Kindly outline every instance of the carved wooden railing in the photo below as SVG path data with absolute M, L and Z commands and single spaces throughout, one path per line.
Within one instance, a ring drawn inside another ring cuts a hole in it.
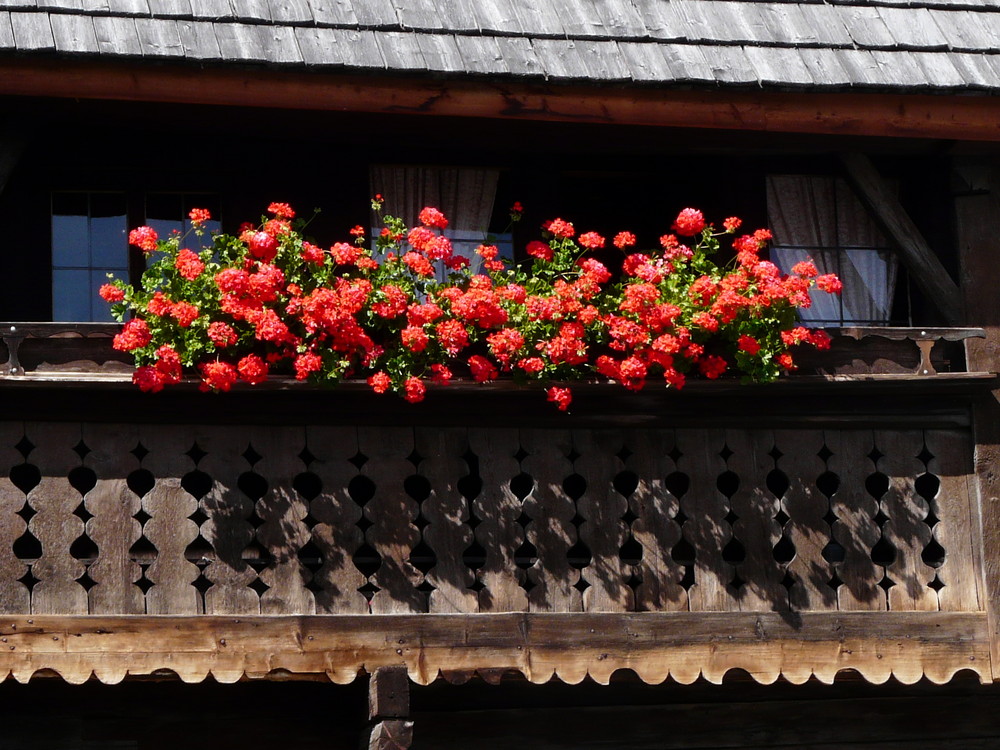
M 0 669 L 22 679 L 49 668 L 73 681 L 173 670 L 188 681 L 212 674 L 223 681 L 278 671 L 324 674 L 345 682 L 362 670 L 403 663 L 421 683 L 443 674 L 522 672 L 532 679 L 607 680 L 616 669 L 631 668 L 648 681 L 719 679 L 731 668 L 744 668 L 760 680 L 832 678 L 841 669 L 855 669 L 871 680 L 946 680 L 963 668 L 990 680 L 989 640 L 982 602 L 969 432 L 933 424 L 923 429 L 595 429 L 156 425 L 61 422 L 0 423 Z
M 828 328 L 833 338 L 832 350 L 821 352 L 803 349 L 795 354 L 799 362 L 799 375 L 819 375 L 910 374 L 929 376 L 965 370 L 962 342 L 969 338 L 985 336 L 984 330 L 975 328 L 881 327 Z M 111 341 L 120 326 L 112 323 L 14 323 L 0 323 L 0 376 L 37 376 L 103 374 L 113 377 L 130 374 L 128 354 L 112 350 Z

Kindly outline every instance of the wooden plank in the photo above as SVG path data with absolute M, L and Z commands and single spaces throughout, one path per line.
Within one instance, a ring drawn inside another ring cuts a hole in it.
M 93 23 L 100 54 L 141 57 L 142 49 L 133 18 L 113 16 L 94 16 Z
M 426 581 L 435 588 L 428 595 L 428 611 L 468 613 L 478 610 L 478 597 L 472 586 L 475 581 L 475 573 L 464 562 L 463 556 L 474 540 L 474 534 L 468 524 L 469 512 L 468 502 L 458 489 L 458 481 L 470 471 L 462 457 L 468 450 L 468 439 L 466 429 L 441 429 L 416 427 L 415 432 L 415 450 L 422 457 L 417 468 L 419 475 L 427 479 L 430 495 L 423 501 L 421 513 L 428 524 L 423 531 L 423 537 L 436 557 L 436 564 L 425 574 Z
M 901 259 L 908 268 L 913 279 L 950 325 L 956 325 L 962 322 L 963 315 L 959 289 L 903 208 L 894 194 L 886 185 L 868 158 L 861 153 L 841 154 L 841 159 L 852 185 L 869 208 L 873 216 L 896 245 Z
M 316 24 L 356 27 L 359 23 L 351 0 L 327 0 L 321 4 L 312 4 L 312 10 Z
M 37 580 L 32 589 L 32 612 L 47 614 L 85 614 L 88 610 L 87 591 L 78 581 L 86 572 L 86 564 L 71 553 L 71 546 L 85 531 L 84 522 L 74 512 L 82 501 L 82 495 L 69 483 L 69 473 L 80 465 L 80 457 L 74 450 L 81 440 L 80 426 L 72 424 L 39 424 L 26 425 L 26 437 L 36 446 L 31 453 L 31 463 L 40 471 L 40 483 L 28 493 L 28 502 L 35 512 L 28 525 L 31 532 L 41 545 L 41 555 L 31 567 L 32 574 Z
M 278 0 L 269 3 L 271 18 L 275 25 L 299 25 L 312 23 L 314 19 L 313 12 L 307 0 Z
M 337 44 L 337 37 L 332 29 L 321 27 L 297 27 L 295 30 L 296 40 L 304 62 L 308 65 L 344 65 L 344 60 L 340 45 Z
M 30 614 L 30 594 L 26 585 L 19 580 L 28 572 L 28 565 L 14 552 L 13 545 L 27 531 L 27 523 L 18 513 L 26 506 L 27 496 L 11 480 L 12 470 L 25 463 L 23 456 L 15 447 L 23 437 L 23 424 L 15 422 L 1 422 L 0 427 L 0 614 Z
M 82 431 L 82 440 L 90 450 L 84 458 L 84 466 L 94 471 L 96 484 L 84 497 L 86 508 L 94 516 L 86 522 L 87 535 L 97 547 L 97 559 L 88 566 L 87 574 L 95 583 L 88 592 L 89 610 L 92 614 L 141 614 L 146 612 L 143 592 L 136 584 L 142 573 L 140 566 L 130 555 L 131 548 L 142 537 L 142 527 L 134 516 L 141 510 L 141 500 L 128 486 L 126 477 L 140 465 L 132 451 L 138 444 L 138 431 L 134 425 L 97 425 L 85 424 Z
M 730 509 L 728 500 L 718 489 L 717 478 L 727 470 L 721 455 L 725 446 L 725 432 L 720 430 L 685 429 L 677 431 L 677 447 L 681 454 L 677 461 L 677 469 L 688 477 L 689 489 L 679 501 L 687 519 L 683 527 L 684 538 L 694 547 L 694 580 L 688 591 L 690 610 L 699 612 L 716 611 L 738 611 L 739 607 L 732 584 L 735 572 L 732 565 L 725 561 L 720 552 L 732 539 L 732 528 L 725 519 Z
M 310 574 L 297 555 L 310 539 L 311 533 L 304 520 L 309 513 L 309 502 L 296 492 L 293 485 L 295 477 L 305 469 L 299 455 L 306 446 L 305 429 L 298 427 L 280 428 L 261 428 L 250 431 L 247 436 L 253 448 L 262 457 L 253 467 L 253 471 L 264 478 L 267 486 L 265 493 L 256 503 L 255 512 L 262 522 L 256 532 L 256 538 L 266 552 L 268 561 L 266 568 L 259 573 L 259 578 L 269 588 L 261 594 L 261 614 L 311 614 L 316 612 L 316 603 L 313 593 L 305 587 Z
M 636 473 L 637 485 L 629 500 L 629 507 L 636 517 L 632 524 L 632 535 L 642 550 L 641 560 L 636 567 L 640 581 L 636 588 L 636 609 L 643 611 L 682 611 L 688 608 L 687 591 L 681 584 L 685 569 L 673 556 L 674 547 L 681 539 L 681 528 L 676 519 L 680 506 L 679 500 L 668 487 L 668 479 L 676 474 L 677 468 L 671 455 L 676 442 L 673 433 L 661 430 L 648 430 L 641 434 L 633 433 L 627 445 L 632 452 L 627 462 L 628 468 Z
M 983 165 L 979 160 L 957 164 L 956 172 L 972 189 L 955 197 L 958 243 L 962 272 L 962 287 L 967 308 L 976 311 L 978 321 L 988 333 L 985 340 L 969 340 L 966 345 L 967 365 L 995 370 L 1000 362 L 1000 310 L 996 304 L 996 286 L 1000 281 L 1000 264 L 995 263 L 1000 244 L 991 227 L 1000 205 L 1000 174 L 994 164 Z M 973 496 L 973 532 L 980 541 L 976 547 L 980 569 L 979 584 L 984 595 L 983 601 L 988 615 L 994 680 L 1000 680 L 1000 476 L 995 469 L 1000 463 L 1000 390 L 978 400 L 974 410 L 974 467 L 977 493 Z
M 260 597 L 251 586 L 257 578 L 257 574 L 247 561 L 243 553 L 254 538 L 254 530 L 249 520 L 254 510 L 254 503 L 240 488 L 240 476 L 251 467 L 243 456 L 249 446 L 244 433 L 214 426 L 199 426 L 195 432 L 195 443 L 204 455 L 198 462 L 198 469 L 207 474 L 211 481 L 210 489 L 201 501 L 201 509 L 208 517 L 201 526 L 201 534 L 211 545 L 214 555 L 202 574 L 212 583 L 205 592 L 205 612 L 211 614 L 255 614 L 260 612 Z
M 311 502 L 310 513 L 317 520 L 312 532 L 312 542 L 320 551 L 322 563 L 312 578 L 320 590 L 316 592 L 317 612 L 331 614 L 360 613 L 369 612 L 368 600 L 360 590 L 369 581 L 353 562 L 354 556 L 364 542 L 364 535 L 358 523 L 362 518 L 362 507 L 351 497 L 351 481 L 358 477 L 358 470 L 349 460 L 359 454 L 356 429 L 350 428 L 333 428 L 310 426 L 306 428 L 308 450 L 316 457 L 308 469 L 319 479 L 321 491 Z
M 213 24 L 204 22 L 190 21 L 183 21 L 178 23 L 178 32 L 186 58 L 201 60 L 221 60 L 223 56 Z
M 624 446 L 624 433 L 614 430 L 590 431 L 574 431 L 572 437 L 574 452 L 580 456 L 573 462 L 573 470 L 585 483 L 583 494 L 577 501 L 577 512 L 583 520 L 579 526 L 579 537 L 589 550 L 592 560 L 581 570 L 581 576 L 589 585 L 583 592 L 582 603 L 585 612 L 621 612 L 635 609 L 635 594 L 627 584 L 629 573 L 621 558 L 621 549 L 628 536 L 628 528 L 623 519 L 629 507 L 627 499 L 615 489 L 615 478 L 624 467 L 619 456 Z
M 976 501 L 977 488 L 973 468 L 974 450 L 969 433 L 953 431 L 927 430 L 925 436 L 927 449 L 933 456 L 927 467 L 928 472 L 936 476 L 940 484 L 932 505 L 933 512 L 940 520 L 933 530 L 934 538 L 944 550 L 944 560 L 936 575 L 945 586 L 938 593 L 940 609 L 953 611 L 980 611 L 985 609 L 985 593 L 982 589 L 981 568 L 976 551 L 981 545 L 976 531 L 978 510 Z
M 517 671 L 536 684 L 555 676 L 573 682 L 582 673 L 605 685 L 617 669 L 631 669 L 646 683 L 658 683 L 671 676 L 687 684 L 700 676 L 716 684 L 732 669 L 746 670 L 756 681 L 768 684 L 792 668 L 797 676 L 809 671 L 819 680 L 829 683 L 843 670 L 855 670 L 869 682 L 881 683 L 892 677 L 908 685 L 923 678 L 938 684 L 949 681 L 958 670 L 969 670 L 985 681 L 990 680 L 988 623 L 985 613 L 906 613 L 803 613 L 792 619 L 780 613 L 661 613 L 577 614 L 431 615 L 164 618 L 144 616 L 5 616 L 0 623 L 0 673 L 26 682 L 37 670 L 50 669 L 72 683 L 83 681 L 96 671 L 106 681 L 168 669 L 191 682 L 212 674 L 219 681 L 234 681 L 244 675 L 263 678 L 276 669 L 302 675 L 327 675 L 343 683 L 354 680 L 359 671 L 404 664 L 411 680 L 423 685 L 436 680 L 441 672 L 496 669 Z
M 522 473 L 516 457 L 521 445 L 515 429 L 496 429 L 470 428 L 469 433 L 469 447 L 479 459 L 479 472 L 482 488 L 473 502 L 474 513 L 479 521 L 475 531 L 475 538 L 485 552 L 485 558 L 476 578 L 483 587 L 478 596 L 480 612 L 511 612 L 528 610 L 528 598 L 523 585 L 525 572 L 517 563 L 515 556 L 524 543 L 526 536 L 518 519 L 521 514 L 521 502 L 512 490 L 512 481 Z
M 776 459 L 776 470 L 781 472 L 788 482 L 788 487 L 781 499 L 781 506 L 788 518 L 783 532 L 794 549 L 794 557 L 787 563 L 786 570 L 792 582 L 789 588 L 789 601 L 792 609 L 798 611 L 832 609 L 837 607 L 837 593 L 830 585 L 834 571 L 832 564 L 824 557 L 824 552 L 831 539 L 831 528 L 827 519 L 831 503 L 817 485 L 817 480 L 826 472 L 826 465 L 819 455 L 825 445 L 823 432 L 810 430 L 789 430 L 775 432 L 775 442 L 782 455 Z
M 191 0 L 146 0 L 149 6 L 150 13 L 154 16 L 191 16 L 193 12 Z
M 368 720 L 407 718 L 410 714 L 410 699 L 409 682 L 405 665 L 378 668 L 374 671 L 370 680 L 368 695 Z
M 136 17 L 135 23 L 143 55 L 150 57 L 182 57 L 184 53 L 183 46 L 180 39 L 177 21 Z
M 875 445 L 878 450 L 886 454 L 878 460 L 877 469 L 889 476 L 888 490 L 880 500 L 880 508 L 887 518 L 883 526 L 884 539 L 896 549 L 893 562 L 885 567 L 886 574 L 895 584 L 888 591 L 889 609 L 894 610 L 934 610 L 938 608 L 937 594 L 929 585 L 935 577 L 935 571 L 923 561 L 921 554 L 932 539 L 931 530 L 925 521 L 929 510 L 928 504 L 915 490 L 915 478 L 925 470 L 918 456 L 924 448 L 923 432 L 919 431 L 875 431 Z
M 419 514 L 419 504 L 405 491 L 406 479 L 415 473 L 415 468 L 408 458 L 414 451 L 414 431 L 404 428 L 361 427 L 358 431 L 359 453 L 366 458 L 361 472 L 374 484 L 374 495 L 364 507 L 364 516 L 371 524 L 366 533 L 366 541 L 379 555 L 381 562 L 378 568 L 369 578 L 376 590 L 371 595 L 371 611 L 380 614 L 415 612 L 426 612 L 427 599 L 417 588 L 423 581 L 423 576 L 410 560 L 411 553 L 420 541 L 421 534 L 415 522 Z
M 50 23 L 56 48 L 58 52 L 75 54 L 99 52 L 99 47 L 92 19 L 88 16 L 64 14 L 52 14 L 50 18 Z
M 784 571 L 774 556 L 774 548 L 781 537 L 781 527 L 776 518 L 781 507 L 780 500 L 767 490 L 767 475 L 774 465 L 768 454 L 775 446 L 773 433 L 765 430 L 726 430 L 725 445 L 731 454 L 726 461 L 726 474 L 735 476 L 736 484 L 729 499 L 729 505 L 734 519 L 731 523 L 733 536 L 743 549 L 743 560 L 735 565 L 735 573 L 743 583 L 735 592 L 740 611 L 787 611 L 789 607 L 788 591 L 781 583 Z
M 153 615 L 194 615 L 204 612 L 204 600 L 194 584 L 200 573 L 198 566 L 187 558 L 188 547 L 199 538 L 199 525 L 191 518 L 199 509 L 199 500 L 183 488 L 184 476 L 195 470 L 195 463 L 187 454 L 195 443 L 189 429 L 159 426 L 153 429 L 144 430 L 141 439 L 143 447 L 149 452 L 143 461 L 143 468 L 152 474 L 154 485 L 142 499 L 142 508 L 150 516 L 144 526 L 144 534 L 156 550 L 155 558 L 150 563 L 144 575 L 153 584 L 145 594 L 146 613 Z
M 828 459 L 828 469 L 837 478 L 838 486 L 831 499 L 831 509 L 836 519 L 831 525 L 832 538 L 839 544 L 839 559 L 834 564 L 840 584 L 837 589 L 838 605 L 841 610 L 884 610 L 888 607 L 885 592 L 878 585 L 883 573 L 872 560 L 871 551 L 881 538 L 881 530 L 875 519 L 879 508 L 877 500 L 867 491 L 865 483 L 874 468 L 869 456 L 873 448 L 873 435 L 866 431 L 839 431 L 827 430 L 823 439 L 831 454 Z
M 523 511 L 530 520 L 525 527 L 527 539 L 536 551 L 536 560 L 526 572 L 531 585 L 528 594 L 531 611 L 578 612 L 582 610 L 582 598 L 579 588 L 580 572 L 569 564 L 568 552 L 578 541 L 577 530 L 573 523 L 576 512 L 574 500 L 564 490 L 564 480 L 574 472 L 568 457 L 572 443 L 571 434 L 565 430 L 521 430 L 521 446 L 528 455 L 522 461 L 523 471 L 531 478 L 533 485 L 529 495 L 523 500 Z
M 13 12 L 10 15 L 15 43 L 19 51 L 32 51 L 55 50 L 55 42 L 49 20 L 49 14 L 37 13 Z
M 261 105 L 275 108 L 382 112 L 412 111 L 417 114 L 574 122 L 584 121 L 676 127 L 699 127 L 758 131 L 995 141 L 1000 135 L 1000 101 L 985 97 L 940 97 L 917 94 L 880 93 L 877 97 L 862 93 L 817 92 L 807 97 L 783 92 L 617 89 L 591 87 L 550 88 L 526 81 L 496 82 L 487 86 L 479 81 L 414 81 L 398 77 L 374 78 L 361 87 L 350 76 L 317 78 L 301 72 L 287 71 L 196 70 L 179 67 L 151 68 L 139 72 L 112 64 L 85 61 L 73 65 L 73 76 L 66 76 L 65 67 L 49 60 L 12 58 L 0 62 L 0 94 L 242 105 L 250 98 Z M 336 29 L 354 67 L 384 67 L 373 37 L 367 40 L 358 32 Z M 519 57 L 509 68 L 517 76 L 540 76 L 537 62 L 528 62 L 525 38 L 497 37 L 505 55 Z M 868 56 L 868 66 L 875 66 L 866 50 L 837 50 L 843 65 L 855 54 Z M 876 77 L 872 84 L 885 83 Z

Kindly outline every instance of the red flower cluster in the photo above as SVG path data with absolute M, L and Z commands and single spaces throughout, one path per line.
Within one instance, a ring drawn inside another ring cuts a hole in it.
M 350 232 L 356 242 L 336 242 L 327 251 L 301 238 L 290 205 L 273 202 L 259 225 L 243 227 L 238 237 L 216 236 L 213 256 L 181 247 L 181 236 L 159 241 L 149 226 L 132 230 L 129 240 L 147 252 L 164 251 L 152 266 L 163 282 L 149 292 L 130 289 L 120 282 L 103 286 L 99 294 L 110 303 L 122 303 L 135 315 L 115 338 L 114 347 L 136 356 L 134 380 L 140 389 L 153 392 L 180 381 L 184 370 L 199 372 L 204 390 L 228 391 L 239 381 L 256 386 L 282 370 L 301 380 L 333 381 L 362 377 L 376 393 L 395 392 L 412 403 L 425 399 L 428 384 L 445 385 L 457 374 L 485 384 L 506 373 L 518 380 L 567 382 L 596 374 L 638 391 L 654 376 L 679 389 L 692 373 L 716 379 L 732 368 L 763 381 L 795 368 L 789 346 L 829 347 L 825 333 L 795 325 L 795 306 L 809 306 L 811 288 L 836 293 L 842 287 L 835 275 L 820 275 L 811 260 L 798 263 L 788 277 L 759 255 L 771 234 L 765 229 L 731 239 L 737 263 L 724 271 L 709 260 L 723 234 L 734 234 L 742 222 L 734 216 L 723 221 L 725 233 L 715 234 L 698 209 L 684 208 L 656 250 L 627 252 L 618 275 L 585 252 L 604 249 L 607 240 L 595 231 L 577 235 L 572 223 L 558 218 L 543 225 L 551 240 L 527 244 L 531 267 L 508 269 L 494 244 L 477 247 L 484 271 L 473 274 L 442 233 L 449 221 L 436 207 L 423 208 L 416 227 L 389 216 L 372 249 L 364 248 L 365 230 L 359 225 Z M 569 386 L 555 384 L 547 389 L 548 399 L 565 412 L 573 400 Z M 632 231 L 615 234 L 613 245 L 624 251 L 638 242 Z M 196 208 L 189 216 L 196 227 L 210 220 L 209 212 Z M 440 270 L 450 271 L 449 282 L 438 282 Z M 676 235 L 694 238 L 685 246 Z M 372 205 L 381 211 L 379 195 Z

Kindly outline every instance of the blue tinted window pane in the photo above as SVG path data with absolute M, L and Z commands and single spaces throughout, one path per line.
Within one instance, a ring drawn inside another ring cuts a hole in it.
M 53 265 L 59 267 L 75 267 L 84 268 L 89 265 L 89 243 L 88 216 L 64 215 L 53 214 L 52 219 L 52 251 Z
M 52 291 L 53 295 L 53 321 L 87 321 L 91 319 L 90 283 L 89 278 L 90 272 L 86 270 L 54 270 Z
M 123 212 L 121 216 L 99 217 L 92 217 L 90 222 L 91 236 L 91 263 L 93 267 L 102 268 L 114 268 L 126 266 L 127 260 L 127 219 Z

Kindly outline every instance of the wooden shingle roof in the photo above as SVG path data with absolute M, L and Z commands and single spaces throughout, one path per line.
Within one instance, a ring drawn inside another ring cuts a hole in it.
M 263 65 L 286 69 L 433 75 L 626 84 L 668 84 L 775 89 L 1000 92 L 1000 0 L 815 0 L 759 2 L 740 0 L 303 0 L 0 0 L 0 56 L 84 57 L 108 61 L 153 60 L 218 65 Z

